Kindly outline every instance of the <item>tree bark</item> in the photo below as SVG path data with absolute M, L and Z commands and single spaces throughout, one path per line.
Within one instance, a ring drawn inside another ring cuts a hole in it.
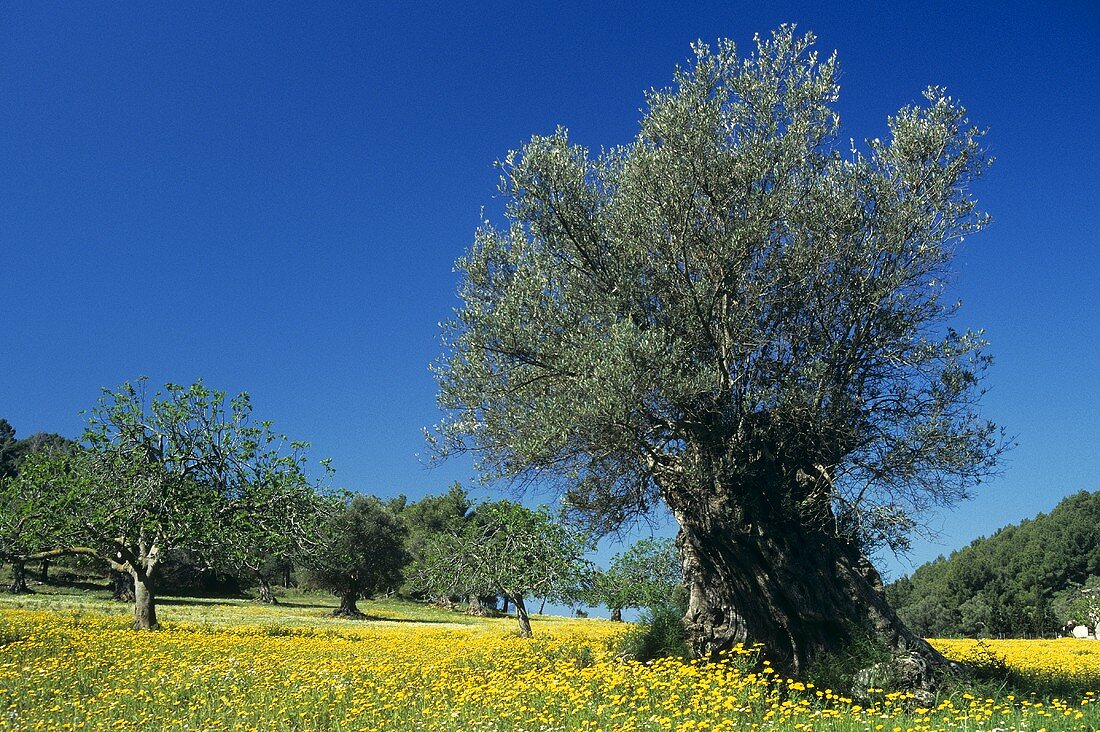
M 261 575 L 257 575 L 259 586 L 259 595 L 257 599 L 259 602 L 267 604 L 278 604 L 278 600 L 275 595 L 272 587 L 265 577 Z
M 468 597 L 468 606 L 466 612 L 467 615 L 478 616 L 483 616 L 487 615 L 487 610 L 481 601 L 480 597 L 475 594 L 473 594 Z
M 711 503 L 708 511 L 674 510 L 681 527 L 677 541 L 683 561 L 685 582 L 689 591 L 689 604 L 684 623 L 690 645 L 697 656 L 712 657 L 736 644 L 763 643 L 765 656 L 785 675 L 801 675 L 818 657 L 847 652 L 854 642 L 869 639 L 891 652 L 896 662 L 904 658 L 904 685 L 929 688 L 933 675 L 949 665 L 946 659 L 904 625 L 886 602 L 881 579 L 872 565 L 853 545 L 801 520 L 778 517 L 773 509 L 748 513 L 742 505 L 734 508 Z
M 339 617 L 352 617 L 354 618 L 363 617 L 363 613 L 357 608 L 357 601 L 359 594 L 357 590 L 345 592 L 341 594 L 341 603 L 339 607 L 333 611 L 333 615 Z
M 515 606 L 518 625 L 518 632 L 519 636 L 527 638 L 532 637 L 532 630 L 529 618 L 523 597 L 521 595 L 511 598 Z
M 44 583 L 49 581 L 49 577 L 50 559 L 44 559 L 41 561 L 40 572 L 40 581 Z
M 9 587 L 10 594 L 31 594 L 32 590 L 28 586 L 26 582 L 26 564 L 25 560 L 19 559 L 12 559 L 12 581 Z
M 134 619 L 133 630 L 157 630 L 161 627 L 156 617 L 155 590 L 151 573 L 143 568 L 131 569 L 131 575 L 133 579 L 134 603 Z
M 509 599 L 506 595 L 503 598 L 502 612 L 506 615 L 509 611 Z
M 611 615 L 610 619 L 614 622 L 622 622 L 622 609 L 617 607 L 610 609 Z
M 134 585 L 133 578 L 128 574 L 112 568 L 109 573 L 112 587 L 112 599 L 122 602 L 129 603 L 134 601 Z

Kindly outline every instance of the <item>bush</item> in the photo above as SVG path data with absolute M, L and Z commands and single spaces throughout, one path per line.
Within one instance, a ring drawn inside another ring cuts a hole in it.
M 843 693 L 849 690 L 858 697 L 862 698 L 868 686 L 896 689 L 901 679 L 891 677 L 891 652 L 882 642 L 870 635 L 855 634 L 843 650 L 824 654 L 816 658 L 805 672 L 805 679 L 821 689 L 830 689 Z
M 644 610 L 641 622 L 623 637 L 619 650 L 621 655 L 643 662 L 668 657 L 690 659 L 692 655 L 686 640 L 685 631 L 682 622 L 683 610 L 673 605 L 664 605 Z

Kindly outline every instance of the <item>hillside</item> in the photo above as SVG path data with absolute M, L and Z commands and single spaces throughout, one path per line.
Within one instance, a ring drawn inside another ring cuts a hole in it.
M 887 585 L 888 598 L 911 629 L 925 637 L 982 636 L 1036 637 L 1058 633 L 1067 619 L 1067 608 L 1081 587 L 1100 581 L 1100 493 L 1081 492 L 1064 499 L 1048 514 L 1005 527 L 989 537 L 977 539 L 968 546 L 917 568 L 912 575 Z

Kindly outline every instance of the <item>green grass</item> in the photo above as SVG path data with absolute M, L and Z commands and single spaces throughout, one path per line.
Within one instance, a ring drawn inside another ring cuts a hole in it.
M 332 613 L 339 605 L 338 598 L 328 593 L 277 588 L 278 604 L 264 604 L 250 598 L 164 597 L 157 598 L 157 615 L 160 622 L 223 626 L 264 624 L 324 627 L 336 629 L 364 623 L 423 623 L 448 625 L 457 627 L 482 625 L 510 627 L 516 623 L 514 618 L 498 613 L 488 617 L 480 617 L 426 603 L 386 597 L 358 602 L 365 617 L 359 620 L 333 617 Z M 68 614 L 90 612 L 129 617 L 133 612 L 133 604 L 112 600 L 109 588 L 104 584 L 96 590 L 78 589 L 69 586 L 33 583 L 33 594 L 15 595 L 0 591 L 0 609 L 50 610 Z M 533 615 L 534 621 L 545 623 L 563 622 L 565 618 Z

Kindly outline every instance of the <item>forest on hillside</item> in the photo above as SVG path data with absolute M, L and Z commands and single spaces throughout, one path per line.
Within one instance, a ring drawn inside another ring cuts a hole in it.
M 1059 633 L 1068 625 L 1095 625 L 1100 608 L 1100 530 L 1100 492 L 1091 493 L 1083 491 L 1065 498 L 1049 513 L 1001 529 L 989 537 L 976 539 L 969 546 L 916 568 L 912 575 L 887 585 L 888 598 L 906 624 L 923 637 L 1042 637 Z

